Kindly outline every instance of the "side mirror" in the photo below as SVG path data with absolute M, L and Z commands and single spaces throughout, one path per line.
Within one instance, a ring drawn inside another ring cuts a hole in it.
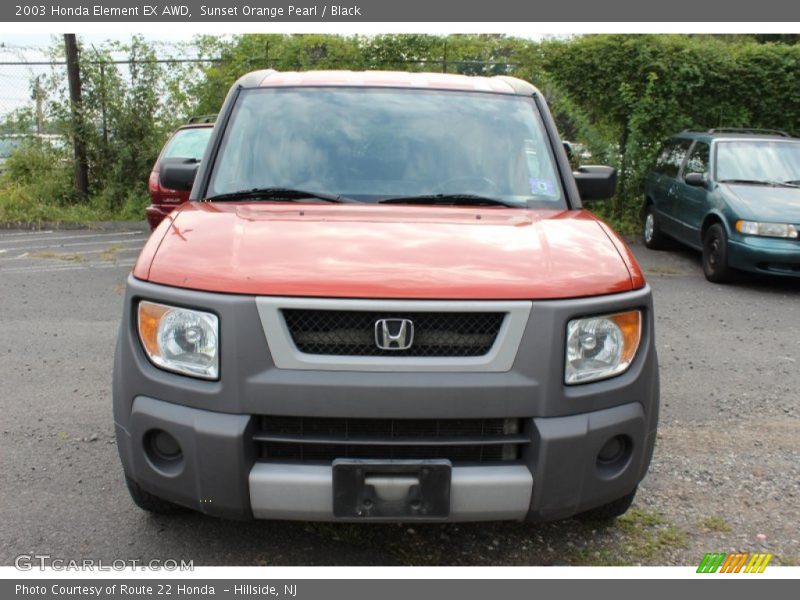
M 600 200 L 609 199 L 615 195 L 617 183 L 617 174 L 614 168 L 606 166 L 581 166 L 573 174 L 582 200 Z
M 685 183 L 690 186 L 695 187 L 705 187 L 707 183 L 707 176 L 703 173 L 688 173 L 684 178 Z
M 161 186 L 168 189 L 179 191 L 188 191 L 192 189 L 199 165 L 195 159 L 175 158 L 168 158 L 162 160 L 160 167 L 160 174 L 159 178 Z

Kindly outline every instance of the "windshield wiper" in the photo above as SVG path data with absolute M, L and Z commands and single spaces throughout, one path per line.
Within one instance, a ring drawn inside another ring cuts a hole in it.
M 522 208 L 519 204 L 512 203 L 501 199 L 472 194 L 460 193 L 458 194 L 434 194 L 385 198 L 377 202 L 383 204 L 429 204 L 454 205 L 496 206 L 503 206 L 515 208 Z
M 255 188 L 220 194 L 215 196 L 207 197 L 206 201 L 244 200 L 251 199 L 273 200 L 280 201 L 293 201 L 307 199 L 316 199 L 331 202 L 341 203 L 352 201 L 339 195 L 282 187 L 266 187 L 264 188 Z
M 791 187 L 795 188 L 800 187 L 800 181 L 784 181 L 762 180 L 740 179 L 726 179 L 724 180 L 720 180 L 719 183 L 730 184 L 759 185 L 777 187 Z

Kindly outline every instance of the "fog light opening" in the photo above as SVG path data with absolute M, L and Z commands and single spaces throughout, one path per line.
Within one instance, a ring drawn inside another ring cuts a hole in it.
M 166 431 L 159 429 L 154 429 L 147 432 L 144 437 L 143 442 L 145 452 L 152 466 L 163 473 L 174 474 L 181 467 L 183 456 L 183 452 L 179 443 L 175 437 Z
M 598 471 L 601 476 L 605 478 L 609 478 L 614 477 L 623 471 L 627 465 L 631 457 L 633 444 L 631 438 L 625 435 L 616 435 L 606 441 L 597 454 L 596 465 Z

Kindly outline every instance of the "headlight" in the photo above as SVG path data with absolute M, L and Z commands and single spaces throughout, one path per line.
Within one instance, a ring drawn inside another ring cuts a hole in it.
M 626 371 L 636 354 L 641 339 L 641 311 L 635 310 L 621 313 L 570 320 L 567 327 L 565 374 L 565 383 L 570 384 L 584 383 L 612 377 Z
M 736 230 L 742 234 L 783 238 L 790 238 L 794 239 L 798 238 L 798 230 L 794 225 L 781 223 L 766 223 L 740 220 L 736 222 Z
M 150 360 L 156 365 L 164 369 L 200 378 L 217 379 L 219 370 L 218 349 L 218 317 L 209 313 L 164 305 L 141 300 L 138 307 L 138 331 L 141 342 Z

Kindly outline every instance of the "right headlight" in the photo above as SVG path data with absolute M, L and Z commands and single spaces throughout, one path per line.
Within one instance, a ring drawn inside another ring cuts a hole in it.
M 626 371 L 634 359 L 641 339 L 642 315 L 639 309 L 613 314 L 576 319 L 569 321 L 567 326 L 566 343 L 565 384 L 579 384 L 608 378 Z
M 740 220 L 736 222 L 736 230 L 742 234 L 759 236 L 783 238 L 798 239 L 798 230 L 794 225 L 783 223 L 755 222 L 750 221 Z
M 157 366 L 167 370 L 191 376 L 207 379 L 216 379 L 219 375 L 218 341 L 219 337 L 217 316 L 210 313 L 144 301 L 140 301 L 138 307 L 138 331 L 140 339 L 149 359 Z

